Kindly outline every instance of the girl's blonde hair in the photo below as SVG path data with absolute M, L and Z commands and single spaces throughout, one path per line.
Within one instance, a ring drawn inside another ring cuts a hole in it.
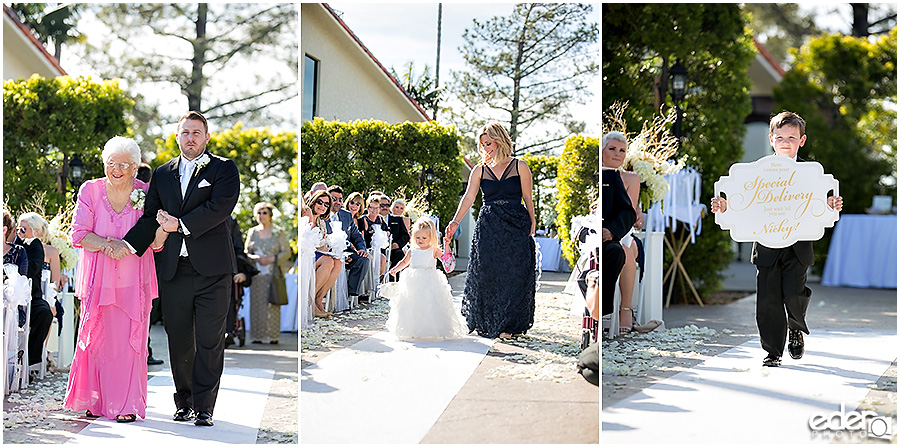
M 484 125 L 479 131 L 477 137 L 477 145 L 485 163 L 489 161 L 483 150 L 481 142 L 481 136 L 486 135 L 497 144 L 499 155 L 504 158 L 512 155 L 512 144 L 511 139 L 505 128 L 498 122 L 493 121 Z
M 437 233 L 436 228 L 434 222 L 430 218 L 426 216 L 422 216 L 413 224 L 412 233 L 415 238 L 415 234 L 422 230 L 428 231 L 430 235 L 430 248 L 438 248 Z

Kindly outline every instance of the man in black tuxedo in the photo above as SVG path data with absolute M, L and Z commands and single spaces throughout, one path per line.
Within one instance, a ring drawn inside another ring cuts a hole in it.
M 806 285 L 808 267 L 814 264 L 813 241 L 799 241 L 788 247 L 778 249 L 767 247 L 754 242 L 750 262 L 757 266 L 757 321 L 761 345 L 767 353 L 762 366 L 780 367 L 787 336 L 789 353 L 793 359 L 801 359 L 806 348 L 802 333 L 810 334 L 805 318 L 812 291 Z M 806 141 L 805 122 L 798 114 L 784 111 L 770 119 L 770 142 L 776 154 L 791 158 L 798 162 L 805 162 L 796 155 Z M 728 202 L 720 197 L 712 197 L 711 202 L 711 212 L 726 212 Z M 832 195 L 828 200 L 828 205 L 838 211 L 842 210 L 842 197 Z
M 176 392 L 174 398 L 177 409 L 174 419 L 180 421 L 195 420 L 195 425 L 213 426 L 212 417 L 224 363 L 225 328 L 230 299 L 228 292 L 236 270 L 236 262 L 229 224 L 230 217 L 239 197 L 240 178 L 234 161 L 205 152 L 210 137 L 206 120 L 199 112 L 190 111 L 180 119 L 176 135 L 181 155 L 160 166 L 154 171 L 145 203 L 145 213 L 123 239 L 140 256 L 152 242 L 157 225 L 170 234 L 163 248 L 155 256 L 160 295 Z
M 332 233 L 331 226 L 339 223 L 341 229 L 348 235 L 349 246 L 344 250 L 349 253 L 349 261 L 345 266 L 347 270 L 349 296 L 359 296 L 359 288 L 369 263 L 367 248 L 364 238 L 358 229 L 350 212 L 342 209 L 343 197 L 343 190 L 340 186 L 334 185 L 326 189 L 332 198 L 332 214 L 327 223 L 327 232 Z M 369 297 L 363 296 L 364 300 Z
M 602 173 L 602 239 L 603 243 L 602 266 L 603 273 L 602 288 L 602 314 L 605 315 L 613 312 L 613 303 L 616 283 L 625 262 L 625 252 L 619 240 L 626 235 L 634 224 L 637 217 L 618 170 L 603 168 Z

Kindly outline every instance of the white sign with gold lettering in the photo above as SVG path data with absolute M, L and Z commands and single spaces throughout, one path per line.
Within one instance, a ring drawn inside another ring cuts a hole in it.
M 822 166 L 816 162 L 797 162 L 781 155 L 771 155 L 750 163 L 738 163 L 729 168 L 729 175 L 721 177 L 714 185 L 716 197 L 721 197 L 723 192 L 727 202 L 726 212 L 715 213 L 715 221 L 721 228 L 730 230 L 732 239 L 739 242 L 749 242 L 754 241 L 771 248 L 785 248 L 800 240 L 818 240 L 823 236 L 825 227 L 832 227 L 839 218 L 839 212 L 826 205 L 829 194 L 837 196 L 839 183 L 831 174 L 825 174 Z

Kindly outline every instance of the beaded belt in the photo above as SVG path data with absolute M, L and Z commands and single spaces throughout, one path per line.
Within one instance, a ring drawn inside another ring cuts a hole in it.
M 503 199 L 498 199 L 500 200 L 496 200 L 488 202 L 484 202 L 484 205 L 504 205 L 510 203 L 511 203 L 511 201 Z

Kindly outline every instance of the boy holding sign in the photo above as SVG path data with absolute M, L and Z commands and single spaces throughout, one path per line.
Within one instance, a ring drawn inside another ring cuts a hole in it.
M 750 261 L 757 266 L 757 321 L 762 347 L 768 354 L 762 366 L 779 367 L 787 338 L 790 356 L 795 359 L 801 358 L 804 352 L 803 333 L 810 334 L 805 319 L 807 309 L 812 291 L 806 286 L 807 268 L 814 263 L 813 241 L 804 240 L 783 248 L 773 248 L 754 242 Z M 805 122 L 798 114 L 784 111 L 770 119 L 769 139 L 776 155 L 787 157 L 799 162 L 804 162 L 797 156 L 798 150 L 806 143 Z M 727 201 L 719 196 L 711 198 L 711 212 L 724 213 L 727 209 Z M 842 210 L 842 200 L 840 196 L 827 197 L 828 206 L 837 211 Z

